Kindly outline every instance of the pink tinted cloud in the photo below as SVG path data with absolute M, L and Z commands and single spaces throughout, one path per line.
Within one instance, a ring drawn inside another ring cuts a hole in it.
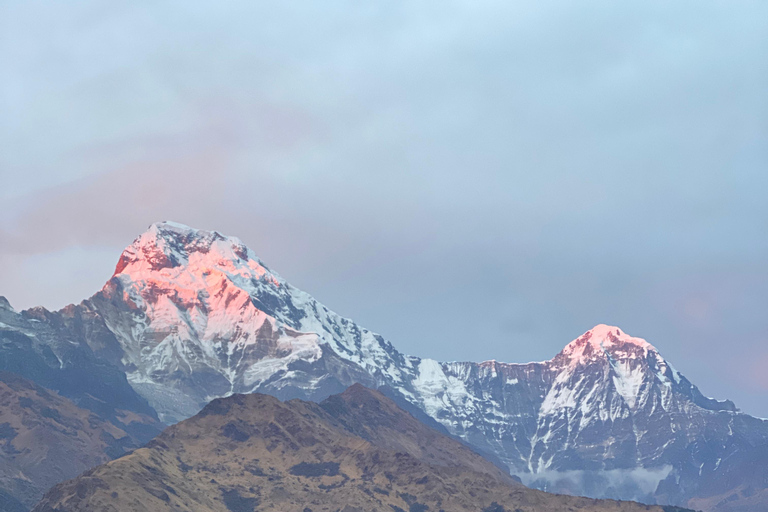
M 307 110 L 291 105 L 274 105 L 255 98 L 243 106 L 222 95 L 196 101 L 186 114 L 192 126 L 124 137 L 73 150 L 69 156 L 96 172 L 81 180 L 33 192 L 12 209 L 4 229 L 0 226 L 0 254 L 32 254 L 49 253 L 73 246 L 126 244 L 126 236 L 135 236 L 152 221 L 171 219 L 208 228 L 221 217 L 233 218 L 235 192 L 256 183 L 254 194 L 259 195 L 274 185 L 274 180 L 260 170 L 262 162 L 279 153 L 300 153 L 302 145 L 314 143 L 324 133 L 315 118 Z M 236 171 L 244 166 L 248 169 L 246 177 Z
M 136 233 L 138 226 L 144 227 L 152 222 L 169 218 L 198 218 L 197 212 L 203 207 L 222 202 L 229 159 L 224 153 L 209 149 L 178 158 L 160 158 L 149 161 L 140 161 L 121 166 L 113 171 L 65 185 L 52 188 L 28 197 L 13 223 L 13 229 L 0 232 L 0 254 L 33 254 L 46 253 L 77 245 L 124 245 L 126 233 Z
M 750 383 L 758 388 L 762 391 L 768 391 L 768 351 L 755 357 L 751 365 L 749 376 L 750 376 Z M 768 340 L 766 340 L 765 345 L 768 345 Z

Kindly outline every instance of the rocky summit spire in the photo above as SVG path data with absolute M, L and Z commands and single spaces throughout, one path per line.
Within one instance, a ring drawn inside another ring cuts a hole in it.
M 225 236 L 218 232 L 195 229 L 175 222 L 164 221 L 153 224 L 130 245 L 124 250 L 116 266 L 115 275 L 126 273 L 139 273 L 194 264 L 208 264 L 213 267 L 220 265 L 231 267 L 240 265 L 257 266 L 263 269 L 263 265 L 239 238 Z
M 14 311 L 14 310 L 7 298 L 4 296 L 0 296 L 0 309 L 4 309 L 10 311 Z

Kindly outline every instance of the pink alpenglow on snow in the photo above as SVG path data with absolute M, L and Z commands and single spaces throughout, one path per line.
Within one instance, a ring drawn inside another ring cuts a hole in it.
M 657 349 L 644 339 L 630 336 L 617 327 L 603 324 L 599 324 L 571 342 L 560 352 L 559 356 L 566 357 L 575 363 L 583 362 L 608 353 L 619 357 L 633 355 L 646 355 L 650 352 L 658 353 Z

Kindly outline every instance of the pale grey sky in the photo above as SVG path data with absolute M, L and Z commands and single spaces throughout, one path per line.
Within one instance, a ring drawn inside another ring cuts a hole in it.
M 241 237 L 275 270 L 335 310 L 385 335 L 404 352 L 441 359 L 548 360 L 566 343 L 597 323 L 613 324 L 652 343 L 708 395 L 732 399 L 748 413 L 768 415 L 768 2 L 675 1 L 271 2 L 39 2 L 0 2 L 0 205 L 0 291 L 18 308 L 41 304 L 54 309 L 90 296 L 109 278 L 122 248 L 154 221 L 168 219 Z

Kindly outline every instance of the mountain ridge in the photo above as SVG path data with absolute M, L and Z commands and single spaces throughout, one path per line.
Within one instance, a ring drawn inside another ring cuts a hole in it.
M 651 344 L 602 323 L 571 342 L 549 361 L 529 363 L 473 362 L 444 362 L 402 354 L 386 339 L 333 312 L 306 293 L 295 288 L 268 267 L 237 238 L 166 222 L 154 224 L 122 253 L 112 278 L 93 297 L 56 314 L 84 319 L 83 343 L 126 374 L 129 382 L 169 423 L 193 415 L 213 398 L 236 393 L 266 393 L 285 399 L 321 400 L 357 382 L 373 388 L 384 387 L 442 425 L 449 432 L 483 452 L 491 452 L 529 485 L 553 491 L 681 504 L 704 491 L 700 486 L 708 475 L 726 471 L 731 456 L 768 444 L 768 423 L 738 412 L 732 402 L 709 399 L 669 364 Z M 111 336 L 93 337 L 88 322 L 105 326 Z
M 266 394 L 234 395 L 212 401 L 198 414 L 171 427 L 146 447 L 51 489 L 33 512 L 140 511 L 251 512 L 255 510 L 290 512 L 324 511 L 335 512 L 463 511 L 504 512 L 665 512 L 662 507 L 547 494 L 521 486 L 484 459 L 454 441 L 425 426 L 380 393 L 357 385 L 318 404 L 294 399 L 283 402 Z
M 138 448 L 142 444 L 122 429 L 91 411 L 80 407 L 67 398 L 41 387 L 29 380 L 10 372 L 0 371 L 0 495 L 7 494 L 0 499 L 0 511 L 19 509 L 25 511 L 36 503 L 51 486 L 65 479 L 73 478 L 91 467 L 108 461 L 132 449 Z

